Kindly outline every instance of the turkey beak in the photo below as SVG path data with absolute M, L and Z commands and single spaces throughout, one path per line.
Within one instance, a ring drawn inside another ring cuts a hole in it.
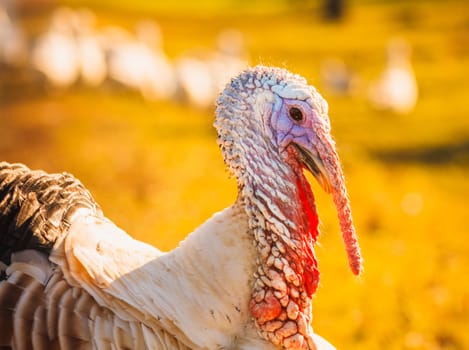
M 300 156 L 300 160 L 303 166 L 311 172 L 325 192 L 329 194 L 332 192 L 332 185 L 330 180 L 328 176 L 323 162 L 316 151 L 317 150 L 310 150 L 305 148 L 300 145 L 296 144 Z

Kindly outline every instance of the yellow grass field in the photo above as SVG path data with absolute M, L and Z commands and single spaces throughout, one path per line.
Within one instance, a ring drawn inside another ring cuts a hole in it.
M 265 11 L 269 3 L 259 1 L 259 7 L 229 11 L 237 3 L 227 1 L 223 7 L 204 0 L 208 12 L 178 11 L 136 0 L 134 12 L 127 2 L 104 2 L 95 8 L 99 26 L 115 24 L 131 27 L 138 19 L 149 18 L 158 21 L 164 34 L 164 49 L 172 59 L 191 47 L 212 47 L 217 32 L 226 27 L 237 27 L 246 38 L 251 64 L 280 65 L 304 76 L 323 93 L 328 102 L 333 132 L 344 167 L 356 225 L 365 261 L 365 272 L 358 279 L 349 272 L 332 199 L 311 179 L 322 223 L 322 232 L 317 250 L 321 274 L 321 286 L 313 301 L 315 330 L 342 350 L 469 349 L 469 3 L 462 1 L 356 1 L 347 3 L 345 18 L 337 23 L 325 22 L 318 13 L 320 9 L 295 2 L 296 7 L 288 7 L 281 1 L 275 9 Z M 139 94 L 113 90 L 109 88 L 93 89 L 78 86 L 62 91 L 46 91 L 18 81 L 22 78 L 0 70 L 0 160 L 19 162 L 51 172 L 71 172 L 88 187 L 108 217 L 134 236 L 166 250 L 174 248 L 191 231 L 214 213 L 230 205 L 236 198 L 236 184 L 228 176 L 215 140 L 213 109 L 198 110 L 177 102 L 146 102 Z M 367 84 L 378 76 L 385 63 L 385 51 L 388 40 L 396 36 L 406 38 L 413 47 L 413 65 L 419 86 L 419 101 L 410 114 L 401 115 L 373 110 L 367 100 Z M 340 96 L 327 92 L 320 78 L 321 62 L 332 57 L 342 58 L 357 74 L 361 80 L 353 96 Z M 22 17 L 25 29 L 34 35 L 43 28 L 48 9 Z M 78 6 L 84 2 L 67 1 Z

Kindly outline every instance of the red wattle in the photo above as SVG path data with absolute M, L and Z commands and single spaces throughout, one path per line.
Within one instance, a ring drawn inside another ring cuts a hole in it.
M 304 215 L 303 219 L 304 223 L 300 237 L 303 244 L 303 260 L 304 262 L 302 274 L 304 284 L 307 294 L 311 297 L 317 289 L 319 281 L 319 271 L 317 267 L 317 261 L 314 254 L 314 245 L 317 240 L 319 231 L 319 222 L 313 195 L 310 185 L 302 173 L 300 173 L 297 180 L 297 185 L 302 212 Z

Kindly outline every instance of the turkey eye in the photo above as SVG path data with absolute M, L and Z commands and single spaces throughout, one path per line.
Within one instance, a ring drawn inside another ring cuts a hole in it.
M 299 122 L 303 120 L 303 115 L 302 111 L 299 108 L 293 107 L 291 109 L 290 107 L 289 113 L 290 117 L 295 121 Z

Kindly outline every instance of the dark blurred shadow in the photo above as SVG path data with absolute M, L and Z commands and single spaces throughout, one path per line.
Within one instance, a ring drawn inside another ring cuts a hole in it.
M 467 166 L 469 165 L 469 136 L 468 138 L 464 138 L 457 142 L 441 145 L 437 145 L 430 147 L 420 147 L 406 148 L 394 150 L 382 150 L 372 151 L 372 155 L 383 162 L 390 163 L 401 163 L 405 164 L 412 163 L 421 163 L 431 165 L 440 165 L 455 164 Z
M 325 19 L 331 21 L 336 21 L 341 20 L 344 16 L 346 8 L 345 3 L 347 2 L 344 0 L 326 0 L 324 1 L 323 10 Z
M 2 66 L 0 63 L 0 106 L 18 102 L 22 100 L 43 96 L 46 92 L 46 81 L 45 76 L 32 70 L 20 68 Z

